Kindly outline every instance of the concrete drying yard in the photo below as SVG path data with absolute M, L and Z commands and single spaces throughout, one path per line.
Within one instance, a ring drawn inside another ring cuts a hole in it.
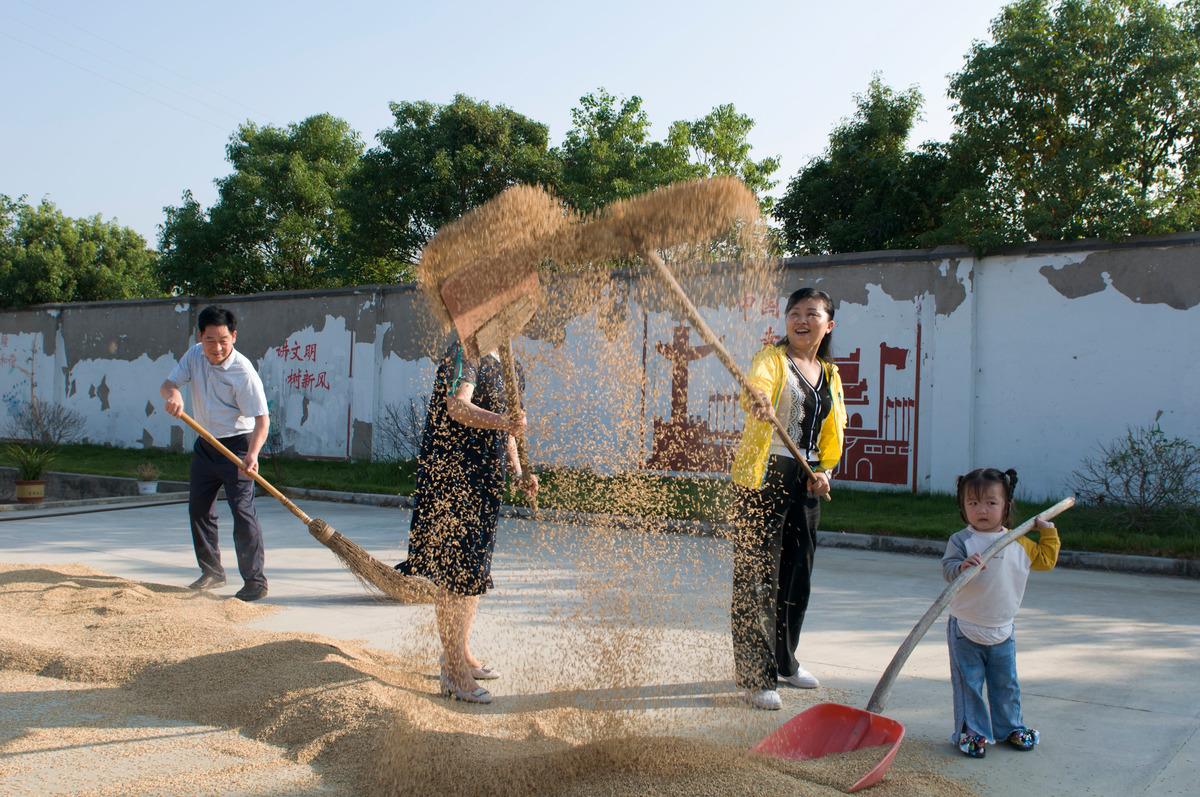
M 752 712 L 735 698 L 728 626 L 729 544 L 706 538 L 592 532 L 522 520 L 501 520 L 494 572 L 497 588 L 482 600 L 472 649 L 506 676 L 488 684 L 498 699 L 488 708 L 453 707 L 464 722 L 588 699 L 632 716 L 657 735 L 697 737 L 748 746 L 805 706 L 825 700 L 862 706 L 897 645 L 943 587 L 935 558 L 824 548 L 818 549 L 814 591 L 801 645 L 801 659 L 824 683 L 818 691 L 784 690 L 784 712 Z M 968 760 L 947 744 L 951 713 L 944 622 L 938 622 L 912 656 L 884 712 L 907 725 L 906 746 L 925 751 L 925 765 L 988 796 L 1196 794 L 1200 757 L 1200 581 L 1060 569 L 1032 575 L 1017 627 L 1025 720 L 1042 732 L 1042 745 L 1029 755 L 995 747 L 983 761 Z M 236 788 L 212 779 L 212 790 L 249 794 L 327 793 L 319 774 L 303 761 L 285 760 L 276 748 L 237 752 L 240 737 L 231 729 L 139 718 L 122 738 L 54 744 L 52 740 L 73 722 L 69 691 L 41 692 L 33 674 L 10 674 L 6 665 L 0 704 L 0 793 L 113 793 L 147 767 L 186 780 L 193 768 L 220 766 L 195 740 L 205 734 L 227 734 L 230 760 L 263 762 L 260 770 L 242 765 Z M 325 635 L 398 655 L 421 673 L 431 694 L 437 665 L 429 607 L 374 602 L 293 517 L 269 499 L 260 499 L 272 611 L 248 620 L 253 629 Z M 0 563 L 48 567 L 73 563 L 132 581 L 183 586 L 197 576 L 183 505 L 166 506 L 0 521 Z M 305 501 L 306 511 L 327 521 L 389 564 L 402 557 L 408 511 Z M 238 588 L 227 509 L 221 506 L 222 540 L 230 582 L 217 594 L 229 598 Z M 604 587 L 634 593 L 632 601 L 614 601 Z M 639 605 L 637 592 L 655 599 Z M 606 681 L 605 667 L 621 672 Z

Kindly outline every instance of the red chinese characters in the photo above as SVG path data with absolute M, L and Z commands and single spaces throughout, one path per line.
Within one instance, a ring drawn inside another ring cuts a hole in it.
M 734 306 L 742 311 L 743 321 L 749 321 L 757 307 L 759 316 L 779 317 L 779 297 L 772 294 L 757 295 L 753 294 L 746 294 L 734 301 Z
M 302 351 L 300 341 L 285 341 L 284 344 L 275 347 L 275 352 L 277 356 L 283 359 L 293 361 L 310 361 L 315 362 L 317 358 L 317 344 L 305 344 Z
M 330 390 L 331 388 L 326 371 L 314 372 L 306 370 L 294 369 L 286 375 L 286 384 L 290 387 L 301 390 L 310 390 L 319 389 Z

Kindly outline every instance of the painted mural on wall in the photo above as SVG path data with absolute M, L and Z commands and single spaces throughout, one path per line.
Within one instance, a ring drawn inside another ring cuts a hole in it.
M 890 346 L 885 341 L 878 344 L 878 381 L 866 375 L 862 368 L 862 348 L 857 348 L 846 357 L 833 357 L 842 377 L 848 420 L 845 435 L 843 459 L 834 475 L 841 480 L 892 485 L 909 485 L 917 454 L 917 395 L 903 395 L 894 378 L 890 392 L 887 385 L 889 374 L 905 370 L 911 361 L 919 361 L 920 355 L 918 338 L 916 357 L 910 357 L 910 349 Z
M 739 413 L 736 394 L 707 392 L 703 415 L 690 412 L 689 391 L 689 375 L 692 362 L 712 354 L 714 347 L 710 345 L 697 345 L 692 342 L 692 330 L 686 323 L 675 325 L 670 341 L 655 341 L 653 350 L 670 363 L 670 408 L 668 417 L 652 417 L 650 450 L 644 466 L 649 469 L 682 472 L 710 472 L 727 470 L 732 459 L 734 447 L 740 436 L 740 423 L 733 423 L 735 413 Z

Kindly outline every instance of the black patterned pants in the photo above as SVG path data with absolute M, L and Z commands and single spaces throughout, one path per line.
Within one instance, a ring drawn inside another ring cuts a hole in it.
M 762 489 L 738 488 L 734 534 L 734 561 L 731 618 L 735 663 L 735 680 L 739 688 L 755 690 L 776 688 L 778 676 L 795 674 L 798 665 L 794 654 L 809 601 L 817 525 L 820 514 L 819 499 L 808 493 L 806 479 L 798 464 L 792 458 L 771 455 Z

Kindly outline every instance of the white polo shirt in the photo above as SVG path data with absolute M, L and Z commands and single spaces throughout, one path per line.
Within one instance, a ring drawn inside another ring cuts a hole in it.
M 250 360 L 235 350 L 219 365 L 212 365 L 204 355 L 202 344 L 196 343 L 184 354 L 169 376 L 169 380 L 180 387 L 191 382 L 192 412 L 198 423 L 216 437 L 224 438 L 253 432 L 256 416 L 270 414 L 262 382 Z

